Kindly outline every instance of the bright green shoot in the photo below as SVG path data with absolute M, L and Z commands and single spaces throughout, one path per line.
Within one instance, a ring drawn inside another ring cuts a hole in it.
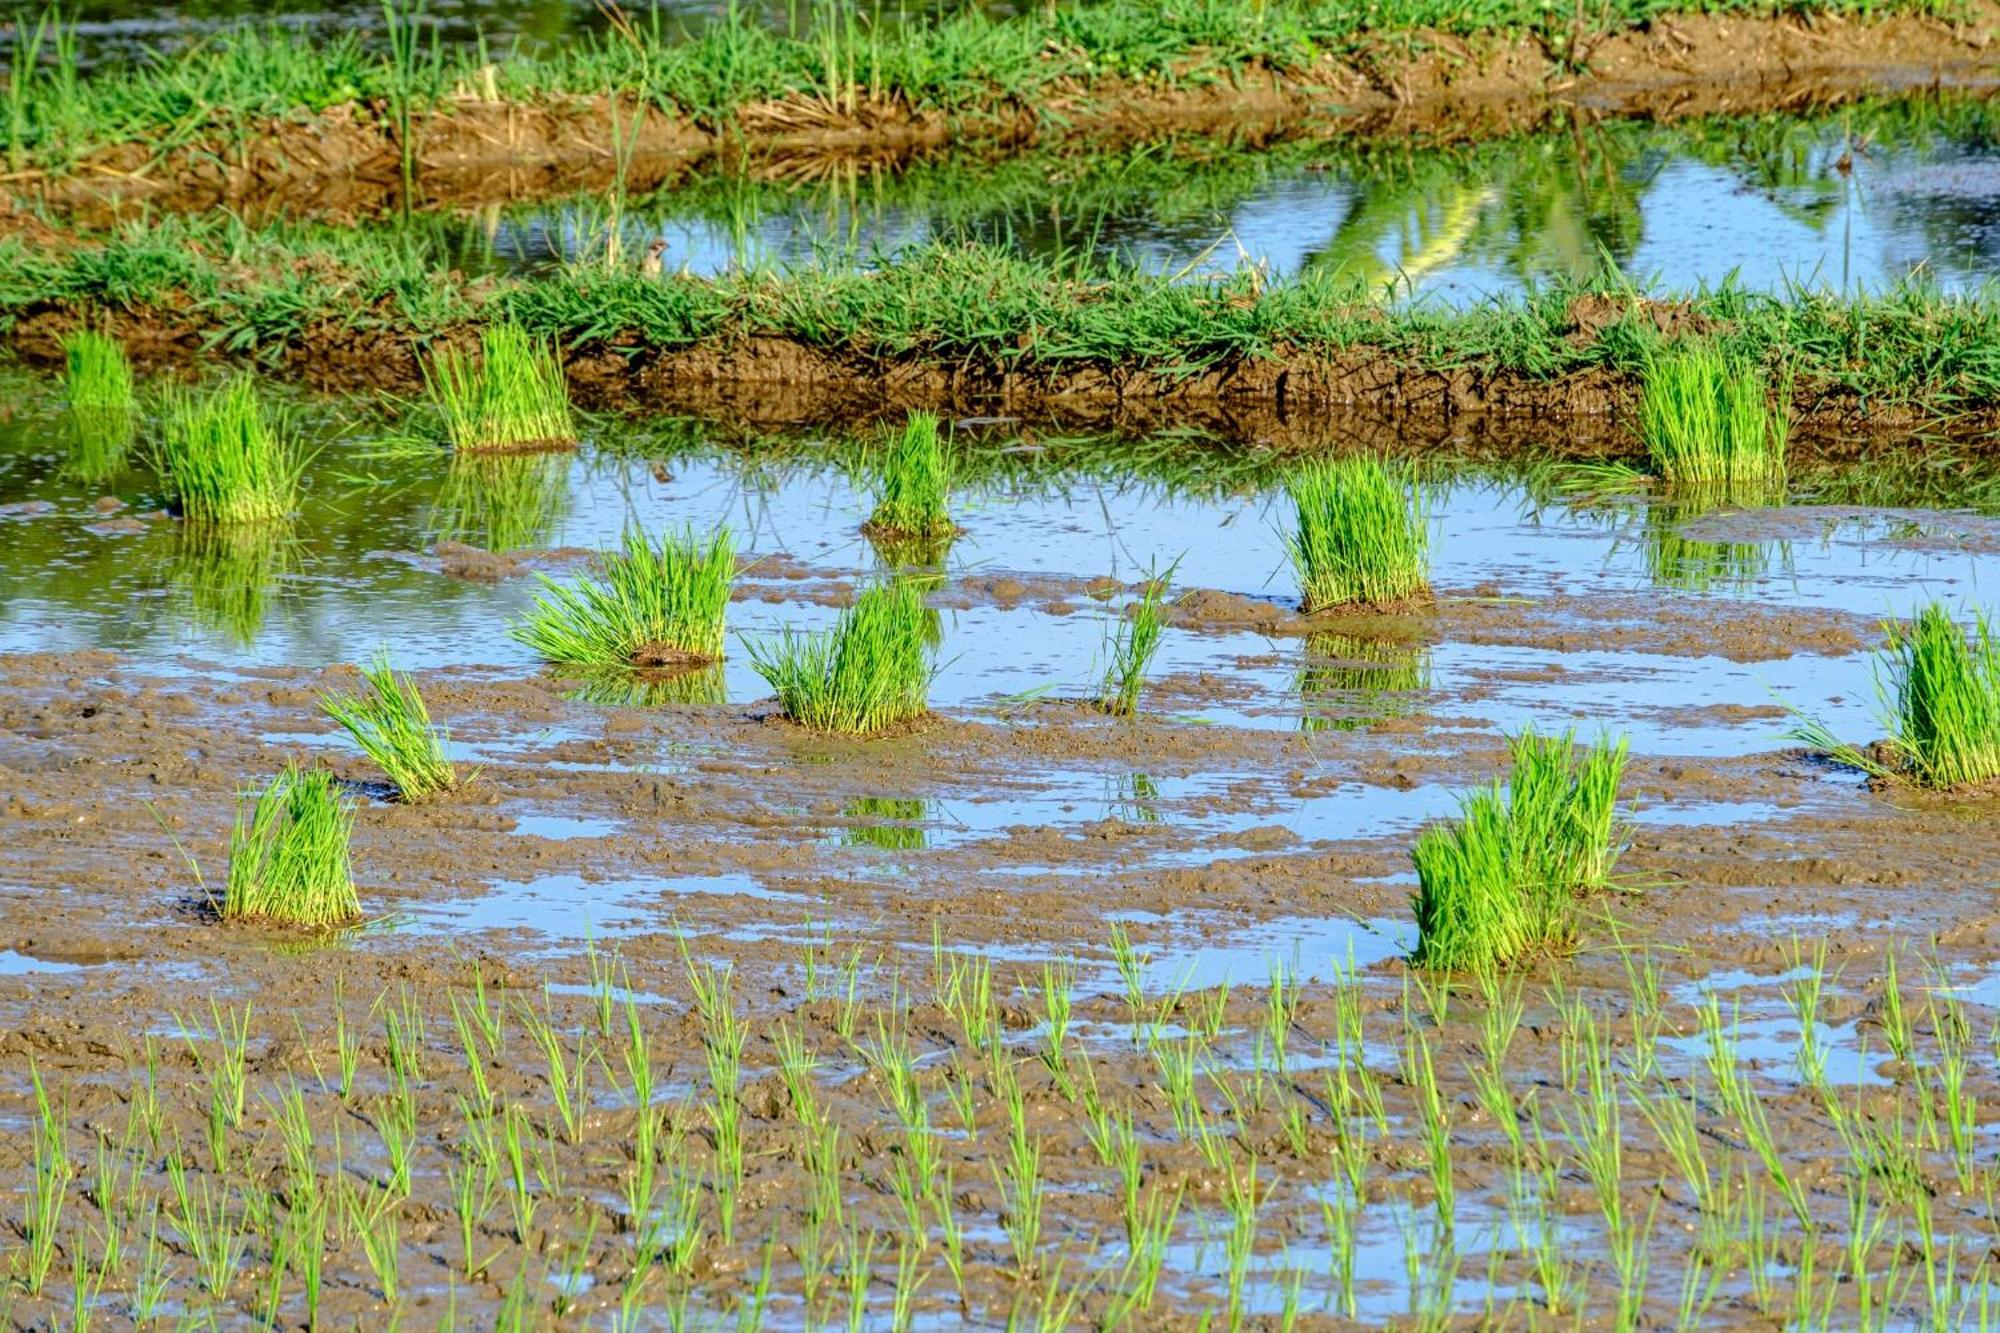
M 253 802 L 248 793 L 239 797 L 225 892 L 219 910 L 223 919 L 253 919 L 312 926 L 336 926 L 359 918 L 362 910 L 350 875 L 349 846 L 354 810 L 329 772 L 288 765 Z
M 598 574 L 569 589 L 543 576 L 544 592 L 511 634 L 552 664 L 584 668 L 691 666 L 715 661 L 723 656 L 726 611 L 736 570 L 733 536 L 721 528 L 704 542 L 690 530 L 678 535 L 666 534 L 656 546 L 638 529 L 627 529 L 623 551 L 603 553 Z
M 577 439 L 563 366 L 554 351 L 515 324 L 497 324 L 484 331 L 478 357 L 449 345 L 439 348 L 422 367 L 429 396 L 443 422 L 446 438 L 455 448 L 468 451 L 534 448 L 573 445 Z
M 1789 406 L 1783 394 L 1775 408 L 1767 400 L 1763 379 L 1755 367 L 1733 365 L 1712 343 L 1693 341 L 1651 358 L 1646 368 L 1639 407 L 1640 430 L 1653 462 L 1670 484 L 1723 494 L 1732 498 L 1761 499 L 1783 489 L 1790 422 Z
M 1480 790 L 1463 799 L 1459 818 L 1425 828 L 1412 851 L 1420 886 L 1412 901 L 1420 936 L 1413 960 L 1420 966 L 1442 970 L 1483 971 L 1516 964 L 1538 954 L 1561 951 L 1574 942 L 1577 895 L 1606 885 L 1619 850 L 1612 815 L 1628 748 L 1623 741 L 1591 747 L 1578 758 L 1570 736 L 1543 738 L 1528 730 L 1511 743 L 1515 766 L 1508 784 Z
M 252 379 L 243 376 L 207 393 L 170 390 L 164 398 L 163 435 L 155 462 L 182 515 L 192 521 L 225 524 L 268 522 L 284 519 L 295 509 L 304 460 L 282 424 L 262 408 Z
M 930 679 L 929 636 L 923 583 L 902 578 L 866 589 L 829 632 L 818 633 L 786 630 L 775 643 L 750 645 L 754 666 L 776 693 L 787 717 L 815 730 L 865 736 L 916 718 L 925 712 Z
M 1424 595 L 1428 589 L 1428 529 L 1423 492 L 1382 459 L 1362 454 L 1325 459 L 1305 465 L 1287 483 L 1296 508 L 1296 528 L 1286 541 L 1308 612 L 1342 606 L 1393 607 Z
M 1891 626 L 1877 664 L 1877 683 L 1889 736 L 1886 759 L 1840 741 L 1820 722 L 1801 718 L 1792 734 L 1830 757 L 1884 779 L 1910 781 L 1927 788 L 1944 789 L 1981 783 L 2000 777 L 2000 643 L 1985 612 L 1975 612 L 1970 631 L 1961 628 L 1942 604 L 1932 603 L 1922 608 L 1909 628 Z
M 1167 572 L 1149 579 L 1142 596 L 1111 637 L 1111 660 L 1099 690 L 1098 706 L 1107 713 L 1121 717 L 1135 716 L 1147 671 L 1158 650 L 1168 617 L 1163 602 L 1176 567 L 1170 567 Z
M 939 436 L 939 418 L 928 412 L 910 412 L 904 429 L 886 451 L 880 465 L 875 509 L 863 529 L 871 536 L 939 544 L 950 539 L 958 531 L 948 514 L 949 468 Z
M 64 388 L 70 408 L 78 412 L 130 414 L 136 410 L 137 404 L 133 372 L 122 346 L 115 338 L 95 330 L 81 329 L 64 336 L 60 344 L 65 357 Z
M 341 725 L 396 786 L 403 801 L 415 802 L 433 794 L 452 790 L 459 784 L 455 768 L 447 754 L 448 732 L 433 723 L 415 682 L 395 672 L 385 651 L 360 672 L 368 688 L 365 695 L 321 695 L 323 711 Z

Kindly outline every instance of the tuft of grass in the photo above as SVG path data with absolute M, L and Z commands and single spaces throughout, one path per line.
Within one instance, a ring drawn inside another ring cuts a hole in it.
M 402 800 L 413 803 L 434 794 L 455 789 L 460 784 L 455 767 L 447 755 L 448 732 L 432 722 L 426 705 L 413 679 L 395 672 L 384 650 L 369 667 L 360 668 L 368 690 L 365 695 L 321 695 L 321 708 L 346 731 L 394 784 Z
M 1296 506 L 1296 527 L 1286 540 L 1308 612 L 1348 605 L 1388 608 L 1422 595 L 1428 590 L 1428 532 L 1423 493 L 1387 461 L 1367 454 L 1317 460 L 1300 468 L 1286 483 Z
M 690 529 L 679 535 L 667 534 L 655 545 L 633 527 L 624 535 L 624 551 L 603 553 L 597 574 L 568 589 L 543 575 L 544 592 L 510 634 L 553 664 L 599 670 L 615 667 L 655 668 L 715 662 L 723 656 L 726 611 L 736 570 L 733 537 L 726 528 L 717 530 L 705 543 Z
M 261 406 L 253 380 L 245 375 L 207 392 L 169 390 L 164 399 L 164 421 L 155 463 L 182 516 L 194 522 L 226 524 L 271 522 L 287 518 L 296 506 L 304 460 L 282 421 Z
M 219 910 L 224 919 L 252 919 L 311 926 L 333 926 L 358 919 L 362 913 L 350 873 L 349 845 L 354 813 L 353 802 L 342 795 L 333 776 L 324 770 L 305 770 L 289 763 L 260 795 L 239 795 L 225 890 Z
M 1450 971 L 1479 971 L 1515 965 L 1540 954 L 1564 951 L 1574 943 L 1577 895 L 1606 885 L 1620 849 L 1615 839 L 1614 814 L 1617 788 L 1627 756 L 1626 742 L 1593 746 L 1578 757 L 1570 734 L 1544 738 L 1529 730 L 1510 742 L 1514 763 L 1510 780 L 1465 796 L 1458 818 L 1427 827 L 1411 850 L 1420 886 L 1411 900 L 1420 935 L 1412 960 L 1417 966 Z
M 773 689 L 789 718 L 814 730 L 857 735 L 871 734 L 919 716 L 926 710 L 930 677 L 930 631 L 922 581 L 898 579 L 867 588 L 829 631 L 818 633 L 785 630 L 775 643 L 750 645 L 753 666 Z
M 1099 689 L 1098 707 L 1113 716 L 1126 717 L 1135 716 L 1149 666 L 1158 650 L 1167 619 L 1163 600 L 1177 566 L 1149 579 L 1142 596 L 1119 626 L 1111 638 L 1111 660 Z
M 134 375 L 121 343 L 107 334 L 87 328 L 77 330 L 62 337 L 60 344 L 65 359 L 64 390 L 70 409 L 80 411 L 133 413 L 137 407 Z
M 533 338 L 517 324 L 501 323 L 484 329 L 478 357 L 449 345 L 440 348 L 422 365 L 427 391 L 444 424 L 445 437 L 457 449 L 468 451 L 518 449 L 572 445 L 577 439 L 563 366 L 549 345 Z
M 939 436 L 939 422 L 935 413 L 911 411 L 902 432 L 891 444 L 879 464 L 876 505 L 863 530 L 870 536 L 936 544 L 947 541 L 959 531 L 947 512 L 951 473 Z
M 1888 761 L 1838 740 L 1821 722 L 1800 717 L 1792 735 L 1832 758 L 1883 779 L 1908 781 L 1938 790 L 1986 782 L 2000 776 L 2000 642 L 1986 613 L 1976 611 L 1969 631 L 1960 627 L 1942 604 L 1934 602 L 1922 608 L 1907 629 L 1891 625 L 1877 665 L 1877 685 L 1888 735 Z
M 1782 493 L 1790 425 L 1789 394 L 1782 391 L 1775 407 L 1767 398 L 1763 377 L 1755 367 L 1735 365 L 1711 342 L 1686 342 L 1649 358 L 1643 369 L 1639 415 L 1640 431 L 1654 465 L 1672 486 L 1721 494 L 1743 503 L 1757 502 Z

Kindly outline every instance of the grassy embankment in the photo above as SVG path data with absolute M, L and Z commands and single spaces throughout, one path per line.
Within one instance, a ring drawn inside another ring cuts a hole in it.
M 1504 39 L 1526 39 L 1556 68 L 1580 68 L 1595 37 L 1646 25 L 1665 11 L 1650 0 L 1613 0 L 1588 12 L 1529 0 L 1400 0 L 1360 7 L 1297 0 L 1219 0 L 1169 7 L 1113 0 L 1100 4 L 1036 6 L 1009 18 L 963 9 L 932 21 L 870 23 L 842 7 L 818 3 L 798 35 L 781 35 L 736 12 L 689 33 L 662 19 L 627 22 L 544 51 L 496 53 L 482 43 L 446 48 L 413 9 L 386 7 L 386 32 L 374 40 L 253 26 L 86 75 L 79 67 L 75 28 L 54 11 L 22 25 L 25 75 L 9 81 L 0 114 L 9 172 L 65 173 L 107 146 L 143 145 L 152 161 L 198 147 L 225 161 L 249 155 L 260 132 L 275 124 L 367 123 L 396 144 L 411 171 L 435 122 L 474 104 L 538 105 L 610 96 L 622 106 L 706 130 L 798 130 L 874 123 L 912 113 L 1004 125 L 1026 108 L 1111 102 L 1139 91 L 1169 94 L 1261 77 L 1311 90 L 1338 72 L 1396 62 L 1440 48 L 1458 55 Z M 1802 12 L 1868 19 L 1902 12 L 1950 19 L 1970 12 L 1962 0 L 1819 0 L 1792 6 L 1761 0 L 1707 0 L 1691 9 L 1747 18 Z
M 2000 403 L 2000 297 L 1990 289 L 1950 296 L 1917 284 L 1859 299 L 1801 290 L 1774 297 L 1727 288 L 1690 295 L 1671 312 L 1618 286 L 1560 286 L 1459 311 L 1421 303 L 1384 309 L 1348 278 L 1319 272 L 1264 285 L 1252 274 L 1180 283 L 1111 262 L 1020 257 L 991 246 L 938 243 L 868 267 L 755 268 L 710 279 L 582 270 L 520 280 L 456 278 L 385 235 L 312 229 L 250 230 L 222 222 L 170 221 L 67 250 L 0 242 L 0 330 L 28 352 L 92 321 L 107 324 L 143 359 L 192 356 L 194 348 L 300 362 L 324 382 L 409 388 L 417 381 L 418 349 L 508 321 L 564 350 L 574 377 L 579 358 L 612 351 L 628 375 L 664 354 L 773 338 L 853 373 L 857 388 L 877 384 L 888 365 L 963 375 L 1023 374 L 1048 380 L 1102 368 L 1151 373 L 1170 384 L 1207 372 L 1273 363 L 1296 369 L 1360 359 L 1429 374 L 1505 377 L 1529 388 L 1590 380 L 1598 396 L 1631 388 L 1663 345 L 1696 331 L 1731 362 L 1791 383 L 1795 418 L 1806 431 L 1830 409 L 1851 414 L 1989 418 Z M 365 336 L 371 353 L 360 360 L 324 354 Z M 728 375 L 738 360 L 727 357 L 707 373 Z

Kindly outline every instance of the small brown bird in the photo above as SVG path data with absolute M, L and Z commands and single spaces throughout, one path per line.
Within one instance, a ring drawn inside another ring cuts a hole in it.
M 662 257 L 666 248 L 666 240 L 656 238 L 649 245 L 639 264 L 640 275 L 650 279 L 656 279 L 662 276 L 664 269 Z

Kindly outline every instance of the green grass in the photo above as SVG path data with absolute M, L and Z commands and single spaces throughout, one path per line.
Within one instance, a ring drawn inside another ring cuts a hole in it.
M 1102 711 L 1122 718 L 1136 715 L 1147 672 L 1159 647 L 1168 616 L 1163 602 L 1175 571 L 1172 566 L 1164 573 L 1150 577 L 1139 600 L 1133 605 L 1110 639 L 1110 661 L 1099 689 L 1097 704 Z
M 1286 483 L 1295 505 L 1296 525 L 1286 539 L 1307 613 L 1340 606 L 1393 607 L 1428 593 L 1428 528 L 1422 491 L 1385 460 L 1367 455 L 1348 455 L 1305 463 Z
M 349 869 L 349 843 L 355 810 L 329 772 L 288 765 L 261 794 L 239 796 L 225 891 L 219 910 L 224 919 L 247 919 L 320 927 L 344 924 L 359 918 L 362 912 Z
M 1672 486 L 1725 496 L 1745 502 L 1782 497 L 1790 422 L 1789 394 L 1781 389 L 1774 399 L 1767 395 L 1765 376 L 1757 367 L 1733 362 L 1720 348 L 1706 341 L 1687 341 L 1667 347 L 1650 360 L 1643 375 L 1639 413 L 1641 435 L 1654 465 Z
M 1934 602 L 1922 608 L 1908 627 L 1891 626 L 1878 660 L 1877 681 L 1888 733 L 1888 761 L 1840 741 L 1818 721 L 1800 718 L 1793 735 L 1833 758 L 1881 778 L 1906 781 L 1939 790 L 1986 783 L 2000 776 L 2000 643 L 1985 612 L 1975 612 L 1970 629 L 1961 628 L 1944 606 Z
M 938 417 L 930 412 L 911 412 L 905 426 L 888 447 L 878 466 L 876 505 L 863 530 L 870 536 L 939 545 L 955 535 L 958 529 L 949 516 L 950 471 L 939 436 Z
M 1624 742 L 1594 746 L 1577 756 L 1571 736 L 1543 737 L 1529 730 L 1510 742 L 1514 766 L 1508 783 L 1473 792 L 1462 800 L 1459 818 L 1432 825 L 1421 832 L 1411 853 L 1420 885 L 1411 902 L 1420 934 L 1412 960 L 1417 966 L 1444 971 L 1478 971 L 1514 966 L 1574 945 L 1578 895 L 1607 885 L 1619 851 L 1613 826 L 1616 795 L 1628 751 Z
M 64 336 L 60 341 L 64 357 L 64 392 L 71 410 L 134 413 L 138 406 L 133 372 L 121 343 L 106 333 L 89 329 L 80 329 Z
M 180 513 L 192 522 L 222 524 L 273 522 L 287 518 L 297 505 L 304 460 L 298 446 L 288 438 L 285 424 L 260 405 L 254 380 L 242 375 L 215 389 L 203 391 L 171 389 L 164 395 L 162 431 L 154 462 Z
M 773 689 L 787 717 L 813 730 L 866 736 L 919 717 L 926 711 L 930 677 L 930 634 L 922 580 L 898 579 L 867 588 L 827 632 L 784 631 L 774 642 L 749 644 L 754 667 Z
M 423 364 L 425 384 L 432 404 L 443 422 L 444 435 L 454 448 L 464 451 L 530 449 L 574 444 L 578 438 L 570 406 L 566 378 L 554 350 L 513 323 L 489 325 L 481 334 L 481 349 L 477 357 L 450 344 L 438 348 Z
M 664 535 L 656 545 L 635 527 L 626 529 L 623 550 L 602 553 L 598 571 L 570 588 L 543 576 L 544 592 L 510 633 L 552 664 L 589 670 L 623 667 L 649 668 L 692 665 L 720 660 L 723 656 L 726 614 L 736 570 L 733 537 L 725 527 L 704 541 L 692 531 Z
M 413 803 L 456 788 L 460 783 L 454 765 L 447 756 L 448 732 L 432 722 L 425 703 L 413 679 L 395 672 L 384 651 L 371 666 L 360 669 L 368 691 L 355 695 L 322 694 L 321 705 L 395 785 L 402 800 Z

